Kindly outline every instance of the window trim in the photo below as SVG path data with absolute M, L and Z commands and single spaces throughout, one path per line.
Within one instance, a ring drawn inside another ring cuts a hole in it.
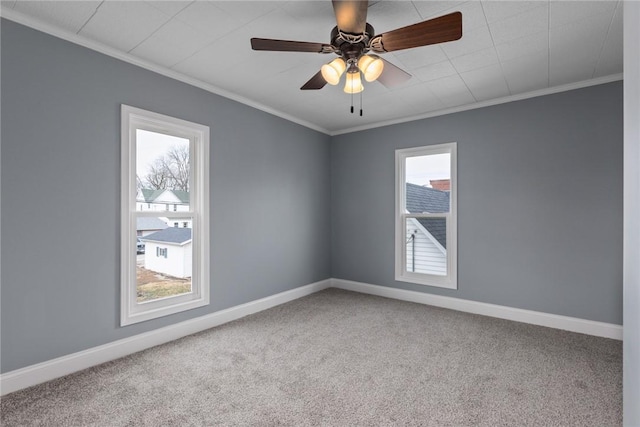
M 395 280 L 423 285 L 452 289 L 457 289 L 457 142 L 395 150 Z M 406 200 L 406 159 L 410 157 L 441 154 L 450 154 L 451 165 L 450 188 L 450 212 L 446 214 L 432 214 L 431 217 L 447 217 L 447 276 L 441 276 L 422 273 L 408 272 L 404 267 L 406 263 L 406 218 L 430 217 L 424 214 L 409 214 L 405 212 Z
M 125 326 L 208 305 L 210 301 L 209 240 L 209 127 L 191 122 L 122 104 L 121 109 L 121 261 L 121 308 L 120 325 Z M 171 218 L 188 215 L 192 218 L 192 293 L 185 294 L 138 303 L 136 297 L 135 256 L 133 240 L 136 233 L 136 217 L 141 216 L 163 216 Z M 190 140 L 190 207 L 188 212 L 175 212 L 137 211 L 136 200 L 136 129 L 178 136 Z

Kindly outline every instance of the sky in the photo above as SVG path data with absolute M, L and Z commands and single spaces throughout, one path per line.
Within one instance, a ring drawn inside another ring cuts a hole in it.
M 406 160 L 406 182 L 423 186 L 426 185 L 430 187 L 429 181 L 433 179 L 450 179 L 450 154 L 446 153 L 445 154 L 429 155 L 424 156 L 408 157 Z
M 186 144 L 188 147 L 189 141 L 188 139 L 137 129 L 136 138 L 136 173 L 142 180 L 147 175 L 148 167 L 154 160 L 162 155 L 175 145 Z

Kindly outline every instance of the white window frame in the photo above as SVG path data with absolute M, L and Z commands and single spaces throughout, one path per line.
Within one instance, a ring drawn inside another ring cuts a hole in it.
M 210 284 L 209 263 L 209 127 L 122 104 L 121 110 L 121 326 L 132 324 L 208 305 Z M 171 219 L 188 216 L 192 217 L 192 293 L 185 294 L 138 303 L 136 292 L 136 217 L 156 217 L 160 215 Z M 190 210 L 177 212 L 169 211 L 136 211 L 136 129 L 176 136 L 190 140 Z
M 457 289 L 457 144 L 454 142 L 443 144 L 395 150 L 396 173 L 395 178 L 396 189 L 395 200 L 395 280 L 423 285 L 453 289 Z M 451 167 L 450 186 L 450 213 L 431 213 L 411 214 L 406 211 L 406 159 L 412 157 L 442 154 L 450 154 Z M 447 242 L 447 275 L 443 276 L 405 271 L 407 253 L 406 246 L 406 222 L 408 218 L 445 218 L 447 222 L 446 238 Z

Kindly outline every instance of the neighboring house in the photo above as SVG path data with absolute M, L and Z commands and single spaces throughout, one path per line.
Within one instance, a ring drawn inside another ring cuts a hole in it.
M 137 194 L 136 199 L 137 209 L 140 211 L 172 211 L 176 212 L 189 210 L 189 192 L 178 190 L 172 190 L 140 189 Z
M 439 218 L 419 219 L 409 218 L 406 227 L 407 252 L 406 271 L 439 275 L 446 275 L 446 220 Z M 440 213 L 447 212 L 450 208 L 450 192 L 408 183 L 406 187 L 406 210 L 410 213 Z
M 189 192 L 180 190 L 150 189 L 141 189 L 137 191 L 136 202 L 136 207 L 138 211 L 170 212 L 182 212 L 189 211 Z M 180 218 L 170 218 L 158 216 L 169 227 L 192 228 L 192 221 L 190 217 Z
M 150 234 L 142 239 L 145 243 L 146 247 L 146 253 L 144 259 L 144 267 L 149 270 L 175 277 L 182 278 L 187 278 L 192 276 L 192 232 L 191 228 L 184 228 L 168 227 L 163 230 Z
M 168 227 L 165 221 L 155 217 L 138 217 L 136 226 L 137 236 L 140 237 L 144 237 L 149 235 L 153 233 L 164 229 Z

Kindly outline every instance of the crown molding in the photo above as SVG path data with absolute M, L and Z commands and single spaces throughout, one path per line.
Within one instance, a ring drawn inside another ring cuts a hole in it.
M 430 112 L 412 116 L 382 121 L 365 125 L 331 131 L 315 124 L 291 115 L 202 81 L 163 66 L 158 65 L 68 31 L 53 26 L 4 6 L 0 10 L 0 17 L 4 18 L 109 56 L 193 86 L 303 126 L 330 136 L 334 136 L 435 117 L 527 99 L 603 84 L 623 80 L 623 73 L 615 74 L 582 81 L 499 98 Z
M 193 86 L 259 110 L 322 133 L 330 135 L 330 131 L 314 124 L 226 90 L 211 84 L 207 83 L 171 69 L 142 59 L 79 35 L 43 22 L 39 20 L 3 6 L 0 10 L 0 16 L 17 23 L 98 52 L 117 59 Z
M 463 105 L 446 109 L 434 111 L 409 117 L 378 122 L 378 123 L 366 125 L 330 132 L 331 136 L 345 134 L 398 124 L 408 122 L 476 109 L 533 98 L 573 90 L 623 80 L 623 73 L 610 75 L 596 78 L 538 90 L 470 104 Z

